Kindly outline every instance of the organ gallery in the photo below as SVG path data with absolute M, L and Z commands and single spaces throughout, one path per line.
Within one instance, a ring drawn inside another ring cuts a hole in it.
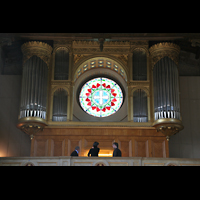
M 80 146 L 80 151 L 79 156 L 86 156 L 94 141 L 98 141 L 100 149 L 99 156 L 107 157 L 111 157 L 113 152 L 112 143 L 117 142 L 122 153 L 122 157 L 169 157 L 168 142 L 172 136 L 183 129 L 180 104 L 179 91 L 179 57 L 180 47 L 173 42 L 158 42 L 150 46 L 148 40 L 128 40 L 130 41 L 101 39 L 89 40 L 84 39 L 80 40 L 64 39 L 54 40 L 53 45 L 37 40 L 24 42 L 21 47 L 23 55 L 23 69 L 22 76 L 21 97 L 17 127 L 30 136 L 31 140 L 31 156 L 69 156 L 76 146 Z

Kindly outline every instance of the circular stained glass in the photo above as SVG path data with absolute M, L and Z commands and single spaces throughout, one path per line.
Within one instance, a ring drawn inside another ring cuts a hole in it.
M 112 80 L 107 78 L 100 77 L 91 80 L 85 83 L 82 88 L 80 93 L 79 100 L 80 104 L 84 111 L 93 116 L 98 117 L 106 117 L 111 115 L 117 112 L 120 108 L 123 102 L 123 94 L 121 89 L 117 83 Z

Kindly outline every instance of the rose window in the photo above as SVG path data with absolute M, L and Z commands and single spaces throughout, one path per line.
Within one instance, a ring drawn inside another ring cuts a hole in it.
M 117 112 L 120 108 L 123 102 L 123 94 L 121 89 L 117 83 L 110 79 L 99 77 L 101 78 L 96 78 L 89 81 L 84 84 L 81 90 L 79 98 L 80 104 L 84 111 L 89 114 L 96 117 L 106 117 L 111 115 Z

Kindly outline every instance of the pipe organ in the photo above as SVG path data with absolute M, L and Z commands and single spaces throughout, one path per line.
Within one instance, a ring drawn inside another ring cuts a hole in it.
M 21 99 L 20 114 L 20 118 L 29 117 L 39 117 L 43 119 L 46 119 L 46 114 L 47 94 L 47 81 L 48 71 L 47 64 L 40 58 L 35 55 L 25 62 L 23 70 L 23 75 L 22 90 Z
M 100 49 L 100 43 L 96 41 L 54 41 L 53 47 L 44 42 L 34 41 L 27 42 L 22 45 L 23 61 L 23 72 L 22 79 L 21 100 L 17 127 L 31 136 L 32 142 L 31 156 L 46 155 L 69 155 L 73 148 L 78 145 L 81 147 L 81 155 L 84 156 L 91 142 L 97 140 L 102 143 L 102 152 L 110 152 L 111 150 L 108 144 L 114 141 L 119 142 L 120 147 L 124 152 L 123 156 L 156 156 L 156 151 L 160 157 L 168 157 L 168 143 L 169 137 L 183 129 L 181 119 L 179 93 L 179 82 L 178 67 L 179 53 L 180 49 L 178 45 L 168 42 L 155 44 L 149 48 L 148 41 L 132 41 L 128 42 L 104 41 L 103 45 L 103 49 Z M 90 109 L 94 112 L 107 112 L 111 109 L 115 110 L 115 103 L 117 106 L 117 90 L 111 85 L 102 82 L 89 85 L 84 98 L 79 100 L 79 96 L 81 89 L 85 83 L 100 77 L 112 79 L 122 88 L 123 98 L 120 109 L 110 116 L 102 118 L 88 115 L 81 107 L 79 101 L 84 105 L 86 110 Z M 40 155 L 39 145 L 44 145 L 44 153 Z M 97 103 L 102 104 L 97 107 Z M 103 107 L 105 102 L 107 106 Z M 40 142 L 44 140 L 44 144 Z M 127 144 L 129 147 L 127 151 Z
M 149 49 L 152 57 L 153 77 L 154 104 L 154 126 L 165 135 L 169 141 L 169 136 L 170 136 L 178 132 L 183 129 L 181 122 L 180 108 L 179 91 L 179 85 L 178 66 L 180 47 L 172 43 L 160 43 L 156 44 Z

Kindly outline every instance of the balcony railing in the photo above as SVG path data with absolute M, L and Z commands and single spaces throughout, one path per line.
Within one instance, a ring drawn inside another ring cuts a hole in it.
M 62 156 L 60 157 L 0 157 L 0 166 L 200 166 L 200 159 L 178 158 L 160 158 L 150 157 L 152 158 L 144 157 L 80 157 Z

